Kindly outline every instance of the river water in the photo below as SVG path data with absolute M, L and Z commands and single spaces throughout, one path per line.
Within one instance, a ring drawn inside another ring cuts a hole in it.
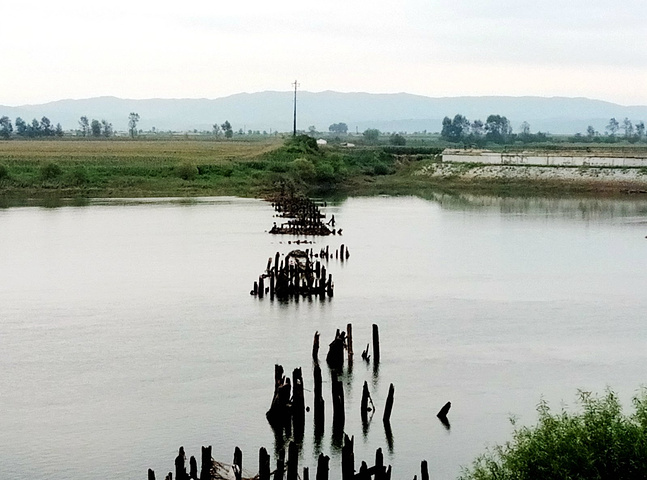
M 315 330 L 321 332 L 322 360 L 336 330 L 352 322 L 356 354 L 352 371 L 345 374 L 346 433 L 355 437 L 355 459 L 372 464 L 376 447 L 382 448 L 396 478 L 413 478 L 425 458 L 432 478 L 455 478 L 485 447 L 510 439 L 510 416 L 529 426 L 536 421 L 535 407 L 542 397 L 555 409 L 575 407 L 578 388 L 601 393 L 610 386 L 626 405 L 645 381 L 647 288 L 647 202 L 635 200 L 572 199 L 512 199 L 439 195 L 424 199 L 409 197 L 351 198 L 324 208 L 344 230 L 344 237 L 316 238 L 314 248 L 348 246 L 352 257 L 343 264 L 333 259 L 327 264 L 335 283 L 335 298 L 287 303 L 251 297 L 249 291 L 271 255 L 292 250 L 289 239 L 266 234 L 274 219 L 272 207 L 263 201 L 229 198 L 91 201 L 85 206 L 0 208 L 0 478 L 143 479 L 151 467 L 160 479 L 171 469 L 180 444 L 200 461 L 200 445 L 213 445 L 213 458 L 230 463 L 235 445 L 243 450 L 245 471 L 257 473 L 258 449 L 264 445 L 273 457 L 280 445 L 264 418 L 272 397 L 274 364 L 282 364 L 287 372 L 303 366 L 307 404 L 312 406 L 312 341 Z M 340 451 L 331 437 L 330 377 L 324 371 L 327 428 L 322 439 L 313 438 L 312 412 L 308 413 L 300 463 L 314 470 L 319 451 L 331 456 L 331 479 L 339 472 Z M 378 373 L 358 355 L 370 340 L 372 323 L 380 325 L 382 359 Z M 367 429 L 362 428 L 359 411 L 362 384 L 366 379 L 378 410 Z M 380 419 L 390 383 L 396 387 L 390 439 Z M 449 431 L 436 419 L 436 412 L 450 400 Z

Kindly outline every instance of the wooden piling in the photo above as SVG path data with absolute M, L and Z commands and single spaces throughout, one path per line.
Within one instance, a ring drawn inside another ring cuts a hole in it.
M 383 419 L 384 423 L 389 423 L 393 405 L 394 399 L 394 386 L 391 382 L 389 389 L 384 412 Z
M 372 327 L 373 349 L 373 360 L 376 365 L 380 362 L 380 355 L 379 334 L 379 330 L 377 325 L 373 323 Z
M 316 480 L 328 480 L 329 476 L 329 462 L 330 458 L 322 453 L 319 454 L 317 465 Z
M 278 457 L 276 463 L 276 468 L 274 476 L 274 480 L 283 480 L 285 468 L 285 449 L 280 449 Z
M 148 471 L 148 480 L 156 480 L 154 471 L 153 470 L 149 468 Z
M 352 328 L 352 324 L 348 322 L 347 327 L 347 336 L 346 334 L 347 348 L 348 362 L 350 363 L 352 362 L 354 353 L 353 352 L 353 343 Z
M 344 444 L 342 448 L 342 457 L 341 462 L 342 476 L 342 480 L 353 480 L 355 475 L 354 458 L 354 437 L 348 437 L 348 435 L 344 435 Z
M 201 452 L 201 465 L 200 480 L 211 480 L 211 467 L 213 463 L 212 454 L 212 446 L 204 447 L 203 445 Z
M 293 425 L 293 430 L 295 433 L 295 439 L 302 438 L 305 426 L 305 411 L 304 388 L 302 370 L 300 367 L 293 370 L 292 395 L 292 403 L 291 410 Z
M 234 469 L 234 473 L 236 480 L 242 480 L 242 450 L 237 446 L 235 447 L 233 463 Z
M 302 480 L 309 480 L 309 469 L 308 467 L 304 467 L 303 470 L 303 475 Z
M 374 476 L 375 480 L 383 480 L 385 476 L 386 472 L 384 465 L 384 458 L 383 453 L 381 448 L 376 449 L 375 468 L 375 474 Z
M 338 374 L 333 369 L 332 374 L 332 394 L 333 416 L 333 426 L 341 427 L 341 431 L 343 431 L 343 426 L 345 422 L 344 399 L 343 382 L 338 378 Z
M 287 474 L 287 480 L 298 480 L 298 451 L 297 444 L 292 440 L 289 444 L 288 451 Z
M 185 480 L 188 478 L 186 472 L 186 465 L 185 467 L 186 458 L 183 446 L 181 446 L 179 449 L 178 455 L 175 460 L 175 469 L 176 473 L 175 475 L 177 480 Z
M 345 248 L 344 244 L 341 244 L 340 249 L 340 259 L 343 263 L 345 259 Z
M 421 463 L 421 480 L 429 480 L 428 465 L 426 460 L 423 460 Z
M 318 363 L 318 357 L 319 345 L 320 335 L 318 331 L 316 331 L 314 335 L 313 344 L 312 356 L 313 360 L 317 365 Z
M 196 479 L 198 478 L 197 467 L 197 463 L 195 457 L 196 456 L 191 456 L 190 459 L 190 470 L 189 477 L 192 479 Z
M 314 368 L 314 414 L 315 434 L 323 432 L 325 411 L 325 402 L 322 393 L 322 376 L 320 367 L 317 363 Z
M 262 275 L 260 277 L 259 275 L 258 286 L 258 294 L 259 298 L 263 298 L 264 294 L 265 287 L 264 286 L 264 279 Z
M 271 473 L 270 468 L 270 457 L 265 448 L 261 447 L 259 451 L 259 480 L 270 480 Z

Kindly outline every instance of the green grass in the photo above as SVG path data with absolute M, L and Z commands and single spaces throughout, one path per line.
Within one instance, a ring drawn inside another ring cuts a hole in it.
M 585 392 L 579 392 L 580 412 L 574 413 L 563 410 L 553 413 L 545 401 L 541 401 L 537 409 L 539 418 L 537 425 L 530 427 L 519 427 L 515 429 L 512 440 L 503 445 L 496 446 L 478 458 L 470 468 L 466 469 L 460 478 L 464 480 L 607 479 L 630 479 L 647 478 L 647 393 L 644 389 L 633 399 L 634 413 L 627 415 L 623 414 L 621 405 L 616 394 L 609 390 L 601 397 Z

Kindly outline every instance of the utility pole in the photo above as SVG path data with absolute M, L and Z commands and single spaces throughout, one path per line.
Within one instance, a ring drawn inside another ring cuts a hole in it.
M 299 85 L 296 80 L 291 84 L 294 85 L 294 108 L 293 129 L 293 136 L 296 137 L 297 127 L 297 88 Z

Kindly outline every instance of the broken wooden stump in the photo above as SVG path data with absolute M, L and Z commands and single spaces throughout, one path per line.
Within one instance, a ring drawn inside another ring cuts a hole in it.
M 329 344 L 329 351 L 327 355 L 326 360 L 330 368 L 341 371 L 343 368 L 344 358 L 345 336 L 345 332 L 341 332 L 337 329 L 334 340 Z
M 185 467 L 186 458 L 183 446 L 181 446 L 179 449 L 178 455 L 175 460 L 175 474 L 176 480 L 187 480 L 188 478 L 186 471 L 186 465 Z
M 200 480 L 211 480 L 211 467 L 213 463 L 212 452 L 212 446 L 204 447 L 203 445 L 201 452 L 201 465 Z
M 298 480 L 298 448 L 295 442 L 291 441 L 289 444 L 288 451 L 287 474 L 287 480 Z
M 318 364 L 318 357 L 319 345 L 320 335 L 318 331 L 316 331 L 314 335 L 312 357 L 315 364 Z
M 270 457 L 265 448 L 261 447 L 259 451 L 259 480 L 270 480 L 271 473 L 270 468 Z
M 353 354 L 354 356 L 353 347 L 352 325 L 353 324 L 349 323 L 347 325 L 347 333 L 346 337 L 347 341 L 347 345 L 348 363 L 351 364 L 353 360 Z
M 373 358 L 374 364 L 379 364 L 380 360 L 380 355 L 379 334 L 379 330 L 377 325 L 373 323 L 372 328 L 373 350 Z
M 314 422 L 315 436 L 320 436 L 323 432 L 324 427 L 325 403 L 322 393 L 322 376 L 320 367 L 317 363 L 314 368 Z
M 354 458 L 354 437 L 348 437 L 348 435 L 344 435 L 344 444 L 342 448 L 342 457 L 341 462 L 342 476 L 342 480 L 353 480 L 355 475 Z
M 426 460 L 423 460 L 421 463 L 421 480 L 429 480 L 428 465 Z
M 274 475 L 274 480 L 283 480 L 284 473 L 285 469 L 285 449 L 280 449 L 278 457 L 276 463 L 276 469 Z
M 190 467 L 189 478 L 195 480 L 199 479 L 198 478 L 197 467 L 197 463 L 194 455 L 190 457 L 190 463 L 189 461 Z
M 390 418 L 392 410 L 394 399 L 394 386 L 391 382 L 389 389 L 384 412 L 383 417 L 383 423 L 390 423 Z
M 297 441 L 302 441 L 305 427 L 305 409 L 304 388 L 302 370 L 300 367 L 293 370 L 292 395 L 291 410 L 294 436 Z
M 328 480 L 329 476 L 329 462 L 330 458 L 322 453 L 319 454 L 317 465 L 316 480 Z
M 156 480 L 154 471 L 153 470 L 149 468 L 148 471 L 148 480 Z

